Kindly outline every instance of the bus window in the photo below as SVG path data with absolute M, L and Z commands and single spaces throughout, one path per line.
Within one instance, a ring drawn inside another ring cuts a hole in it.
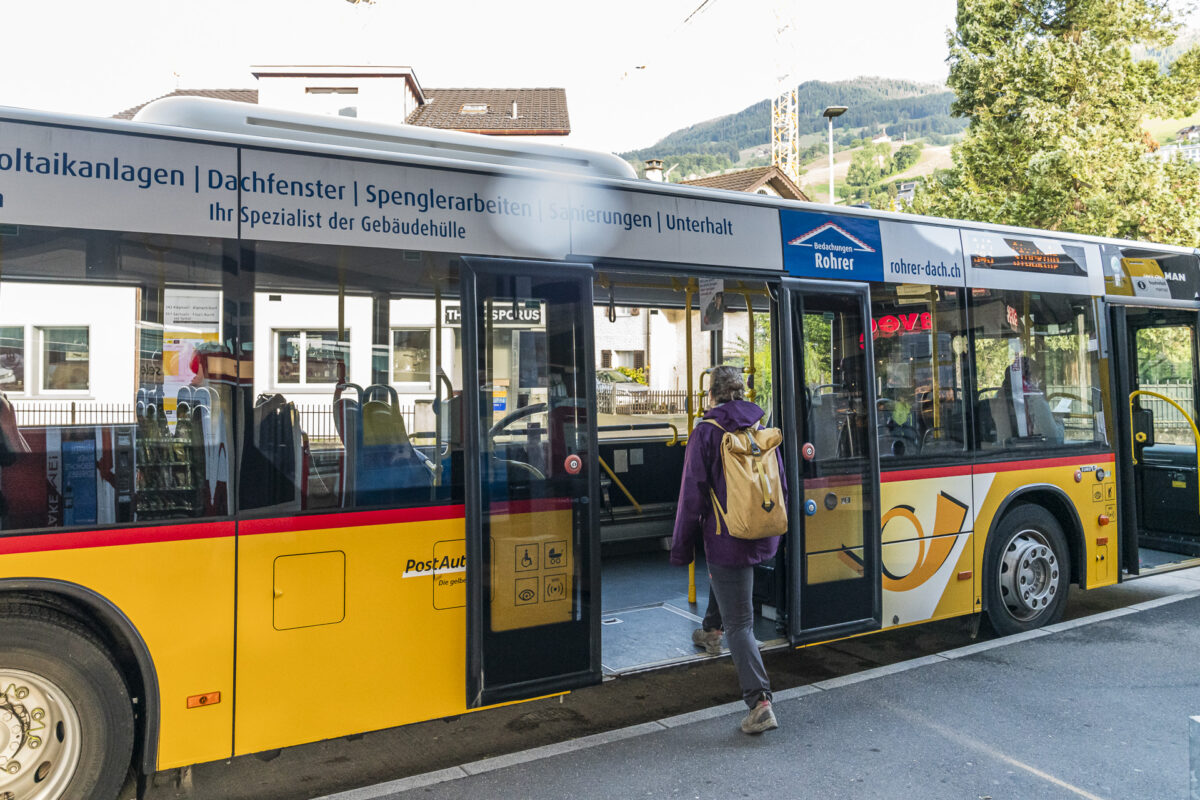
M 461 404 L 461 325 L 457 269 L 446 256 L 377 249 L 258 243 L 254 251 L 253 382 L 246 399 L 248 420 L 240 487 L 241 508 L 280 511 L 373 507 L 444 502 L 461 495 L 462 455 L 457 414 Z
M 1192 325 L 1159 325 L 1152 327 L 1136 328 L 1135 335 L 1137 378 L 1137 388 L 1169 397 L 1180 405 L 1190 418 L 1194 419 Z M 1140 406 L 1153 411 L 1154 443 L 1165 445 L 1179 445 L 1190 448 L 1196 447 L 1189 422 L 1174 406 L 1153 395 L 1142 395 L 1136 399 Z
M 961 288 L 906 284 L 885 284 L 872 287 L 872 330 L 876 368 L 879 453 L 881 459 L 952 456 L 966 450 L 966 421 L 963 399 L 969 368 L 964 356 L 967 350 Z
M 88 232 L 23 226 L 4 236 L 0 248 L 0 318 L 0 427 L 4 432 L 0 458 L 0 530 L 9 531 L 223 516 L 230 514 L 229 469 L 232 385 L 218 363 L 229 332 L 222 316 L 222 244 L 217 240 L 132 233 Z
M 973 289 L 977 422 L 980 446 L 982 450 L 1101 443 L 1106 442 L 1099 376 L 1098 349 L 1093 302 L 1091 297 Z

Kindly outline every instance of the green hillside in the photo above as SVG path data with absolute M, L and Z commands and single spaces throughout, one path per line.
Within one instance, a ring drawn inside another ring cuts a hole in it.
M 824 134 L 826 123 L 820 112 L 829 105 L 846 105 L 849 109 L 836 123 L 839 141 L 844 146 L 867 133 L 873 133 L 883 127 L 894 137 L 905 135 L 910 138 L 953 134 L 965 129 L 965 121 L 949 116 L 953 94 L 943 86 L 874 77 L 836 82 L 810 81 L 798 86 L 798 116 L 800 136 Z M 739 161 L 743 151 L 768 145 L 770 141 L 770 102 L 765 100 L 736 113 L 699 123 L 672 133 L 650 147 L 624 153 L 623 157 L 639 167 L 646 158 L 661 158 L 680 163 L 680 173 L 709 172 L 731 167 Z M 817 136 L 811 147 L 820 148 L 825 138 Z

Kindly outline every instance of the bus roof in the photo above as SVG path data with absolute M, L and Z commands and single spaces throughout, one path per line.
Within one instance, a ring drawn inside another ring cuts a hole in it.
M 149 103 L 134 116 L 135 122 L 258 137 L 355 147 L 415 155 L 424 155 L 485 164 L 539 168 L 552 171 L 606 178 L 635 179 L 637 174 L 626 161 L 612 154 L 527 141 L 511 142 L 498 137 L 316 114 L 277 109 L 244 103 L 197 97 L 167 97 Z

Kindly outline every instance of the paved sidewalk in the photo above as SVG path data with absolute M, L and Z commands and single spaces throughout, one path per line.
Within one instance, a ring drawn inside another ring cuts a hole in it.
M 1177 593 L 1133 606 L 1064 622 L 1029 634 L 993 640 L 781 692 L 775 698 L 781 729 L 756 738 L 741 734 L 736 725 L 746 708 L 736 703 L 334 795 L 325 800 L 490 797 L 535 798 L 719 798 L 757 796 L 820 798 L 908 798 L 962 800 L 1065 798 L 1162 800 L 1188 797 L 1188 717 L 1200 713 L 1200 574 L 1193 571 L 1145 579 L 1169 581 Z

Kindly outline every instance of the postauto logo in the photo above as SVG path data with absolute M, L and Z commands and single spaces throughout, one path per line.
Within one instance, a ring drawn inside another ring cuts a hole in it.
M 784 244 L 784 261 L 786 270 L 793 275 L 807 277 L 881 281 L 883 277 L 882 247 L 878 221 L 873 219 L 821 214 L 783 209 L 781 213 L 781 228 Z

